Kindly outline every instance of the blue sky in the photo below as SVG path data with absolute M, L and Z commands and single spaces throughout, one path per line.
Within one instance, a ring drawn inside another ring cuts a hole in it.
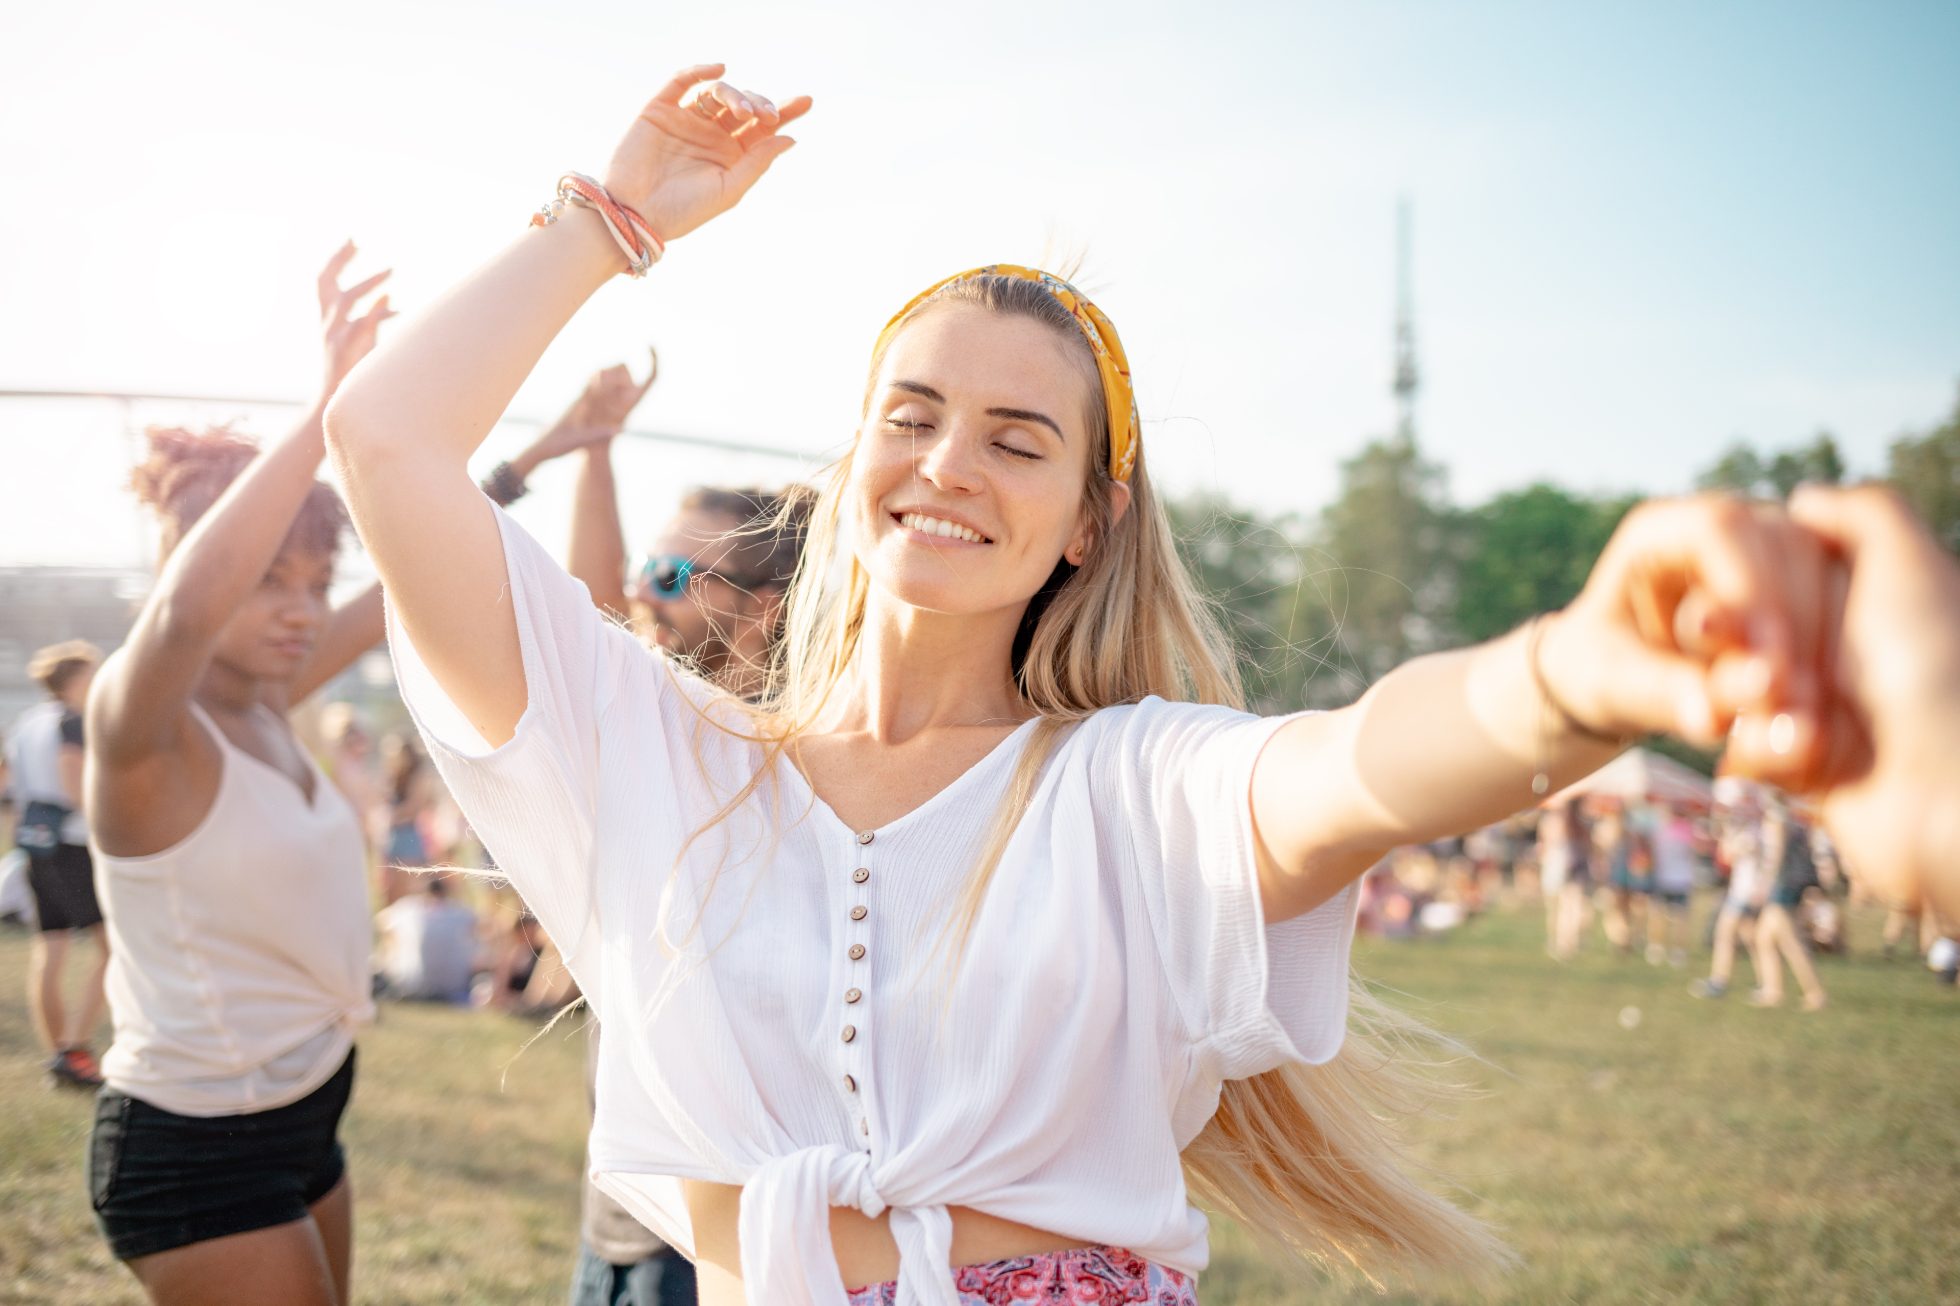
M 609 287 L 542 361 L 514 411 L 554 411 L 594 367 L 659 343 L 666 364 L 644 424 L 820 451 L 849 436 L 871 336 L 914 290 L 961 265 L 1086 251 L 1085 282 L 1120 326 L 1135 362 L 1152 464 L 1174 489 L 1213 488 L 1268 509 L 1314 509 L 1335 490 L 1339 460 L 1388 427 L 1395 196 L 1414 199 L 1422 438 L 1464 501 L 1544 477 L 1586 489 L 1678 490 L 1732 438 L 1782 445 L 1831 428 L 1858 469 L 1877 470 L 1889 438 L 1938 421 L 1960 385 L 1960 4 L 1223 4 L 757 5 L 683 9 L 664 4 L 346 3 L 316 10 L 191 2 L 171 7 L 75 3 L 12 18 L 0 58 L 0 286 L 0 384 L 302 395 L 315 374 L 310 276 L 339 239 L 358 236 L 368 265 L 394 264 L 396 303 L 412 312 L 511 237 L 564 168 L 598 169 L 621 125 L 675 65 L 716 57 L 765 93 L 817 95 L 799 147 L 735 214 L 681 242 L 648 282 Z M 0 445 L 14 474 L 0 491 L 0 559 L 115 561 L 138 547 L 108 473 L 127 448 L 114 417 L 0 403 Z M 682 487 L 724 469 L 647 446 L 625 454 L 634 529 L 648 529 Z

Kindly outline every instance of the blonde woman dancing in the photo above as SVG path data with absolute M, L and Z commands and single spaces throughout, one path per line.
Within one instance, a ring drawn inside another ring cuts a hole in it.
M 811 107 L 738 90 L 711 64 L 678 74 L 630 125 L 599 182 L 571 177 L 533 227 L 368 360 L 336 397 L 327 425 L 356 519 L 389 592 L 397 672 L 433 754 L 469 818 L 559 945 L 604 1028 L 591 1156 L 597 1183 L 697 1264 L 707 1306 L 1105 1299 L 1192 1303 L 1208 1240 L 1194 1197 L 1313 1257 L 1461 1267 L 1502 1254 L 1489 1231 L 1413 1181 L 1376 1112 L 1404 1082 L 1371 1029 L 1390 1019 L 1349 994 L 1353 883 L 1386 849 L 1487 824 L 1609 759 L 1622 736 L 1670 728 L 1710 741 L 1743 711 L 1742 748 L 1807 752 L 1818 688 L 1804 656 L 1820 620 L 1822 554 L 1784 521 L 1717 499 L 1651 505 L 1631 514 L 1573 607 L 1494 643 L 1410 662 L 1347 710 L 1264 719 L 1242 711 L 1227 649 L 1179 560 L 1144 449 L 1122 344 L 1106 315 L 1059 278 L 1003 264 L 951 276 L 905 305 L 875 341 L 857 438 L 823 485 L 771 684 L 757 705 L 734 700 L 600 616 L 581 587 L 470 483 L 466 463 L 551 340 L 597 288 L 732 207 L 791 146 L 781 130 Z M 1710 596 L 1701 619 L 1674 620 L 1691 593 Z

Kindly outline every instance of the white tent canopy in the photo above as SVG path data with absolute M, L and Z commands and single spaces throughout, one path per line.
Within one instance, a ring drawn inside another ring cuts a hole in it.
M 1715 787 L 1710 779 L 1666 756 L 1643 748 L 1632 748 L 1597 771 L 1569 786 L 1548 801 L 1554 803 L 1590 794 L 1614 796 L 1626 800 L 1645 800 L 1713 805 Z

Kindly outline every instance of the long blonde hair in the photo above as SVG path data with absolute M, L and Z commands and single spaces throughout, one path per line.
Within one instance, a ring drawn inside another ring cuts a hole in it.
M 1396 1122 L 1420 1114 L 1450 1089 L 1436 1077 L 1438 1047 L 1451 1056 L 1462 1051 L 1351 983 L 1350 1026 L 1339 1053 L 1326 1065 L 1286 1067 L 1224 1085 L 1215 1117 L 1182 1154 L 1188 1185 L 1197 1201 L 1242 1223 L 1253 1235 L 1326 1268 L 1376 1275 L 1417 1268 L 1473 1273 L 1504 1263 L 1510 1255 L 1486 1226 L 1418 1183 Z M 969 875 L 952 916 L 956 958 L 965 946 L 996 869 L 1043 766 L 1067 727 L 1105 708 L 1150 697 L 1243 707 L 1243 696 L 1229 639 L 1177 553 L 1173 530 L 1140 448 L 1129 482 L 1131 505 L 1116 520 L 1108 471 L 1108 423 L 1089 350 L 1067 310 L 1037 283 L 990 274 L 955 282 L 913 309 L 910 318 L 943 304 L 968 304 L 1045 323 L 1069 343 L 1093 392 L 1086 411 L 1092 436 L 1085 506 L 1095 542 L 1080 568 L 1063 562 L 1031 602 L 1012 653 L 1015 684 L 1039 721 L 1014 773 L 980 859 Z M 864 626 L 870 579 L 854 556 L 833 574 L 854 449 L 829 469 L 810 515 L 806 548 L 788 595 L 785 630 L 754 717 L 765 760 L 753 780 L 722 809 L 717 821 L 752 794 L 799 734 L 813 728 L 852 665 Z M 866 413 L 883 357 L 872 358 Z

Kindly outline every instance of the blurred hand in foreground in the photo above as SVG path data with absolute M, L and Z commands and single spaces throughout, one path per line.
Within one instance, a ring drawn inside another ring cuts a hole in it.
M 1877 485 L 1847 489 L 1806 486 L 1791 497 L 1789 515 L 1846 566 L 1841 623 L 1827 663 L 1838 708 L 1829 726 L 1832 748 L 1823 770 L 1806 789 L 1821 802 L 1823 818 L 1849 869 L 1882 898 L 1902 906 L 1928 899 L 1948 920 L 1960 922 L 1960 563 L 1946 553 L 1895 492 Z M 1751 770 L 1754 757 L 1735 757 L 1738 769 Z
M 1812 768 L 1831 701 L 1818 671 L 1835 617 L 1832 605 L 1834 563 L 1819 542 L 1777 509 L 1720 494 L 1640 503 L 1621 523 L 1594 566 L 1579 597 L 1550 620 L 1542 639 L 1538 663 L 1551 696 L 1578 723 L 1596 734 L 1623 737 L 1669 732 L 1705 747 L 1719 746 L 1725 738 L 1755 739 L 1777 721 L 1772 761 L 1781 777 L 1801 777 Z

